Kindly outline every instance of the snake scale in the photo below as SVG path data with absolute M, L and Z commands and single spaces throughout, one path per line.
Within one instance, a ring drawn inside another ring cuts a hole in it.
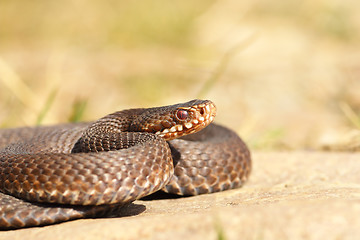
M 212 123 L 216 113 L 216 108 L 213 102 L 206 100 L 193 100 L 188 102 L 164 107 L 133 109 L 116 112 L 91 123 L 73 123 L 51 126 L 26 127 L 0 130 L 0 229 L 12 229 L 51 224 L 79 218 L 103 216 L 117 211 L 127 204 L 159 190 L 180 195 L 195 195 L 216 192 L 239 187 L 246 181 L 251 170 L 251 159 L 249 149 L 236 133 L 225 127 Z

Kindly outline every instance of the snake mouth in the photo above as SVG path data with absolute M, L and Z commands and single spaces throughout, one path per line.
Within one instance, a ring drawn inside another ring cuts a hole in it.
M 197 104 L 195 104 L 189 107 L 181 107 L 177 108 L 173 115 L 174 115 L 173 120 L 174 118 L 173 124 L 169 127 L 168 127 L 156 132 L 155 134 L 167 140 L 171 140 L 179 137 L 197 132 L 209 125 L 214 119 L 216 115 L 216 107 L 214 103 L 208 100 L 204 100 Z M 199 99 L 194 101 L 200 101 Z

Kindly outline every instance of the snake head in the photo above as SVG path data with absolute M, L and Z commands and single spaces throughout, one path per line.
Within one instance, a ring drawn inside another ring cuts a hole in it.
M 143 131 L 154 133 L 159 136 L 166 140 L 170 140 L 189 134 L 197 132 L 209 125 L 213 121 L 216 114 L 216 106 L 212 101 L 208 100 L 200 100 L 196 99 L 188 102 L 174 105 L 156 108 L 153 108 L 155 114 L 153 114 L 151 118 L 147 118 L 144 127 Z

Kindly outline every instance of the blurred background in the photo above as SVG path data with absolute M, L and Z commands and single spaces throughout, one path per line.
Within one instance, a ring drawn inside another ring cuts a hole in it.
M 16 127 L 26 125 L 53 124 L 62 122 L 94 120 L 112 112 L 126 108 L 159 106 L 183 102 L 196 98 L 212 99 L 219 109 L 216 121 L 226 125 L 238 132 L 254 150 L 335 150 L 352 151 L 360 149 L 360 27 L 359 2 L 354 0 L 286 0 L 272 1 L 262 0 L 182 1 L 176 0 L 110 1 L 1 0 L 0 8 L 0 127 Z

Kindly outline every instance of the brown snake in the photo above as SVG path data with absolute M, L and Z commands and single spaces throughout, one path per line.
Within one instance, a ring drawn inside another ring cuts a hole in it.
M 251 169 L 250 153 L 244 142 L 232 131 L 222 126 L 211 123 L 216 115 L 216 106 L 210 100 L 194 100 L 186 103 L 156 108 L 123 110 L 106 116 L 92 123 L 79 123 L 42 127 L 28 127 L 0 130 L 0 229 L 11 229 L 50 224 L 80 218 L 100 216 L 114 212 L 126 204 L 159 190 L 180 195 L 195 195 L 216 192 L 241 186 L 247 179 Z

